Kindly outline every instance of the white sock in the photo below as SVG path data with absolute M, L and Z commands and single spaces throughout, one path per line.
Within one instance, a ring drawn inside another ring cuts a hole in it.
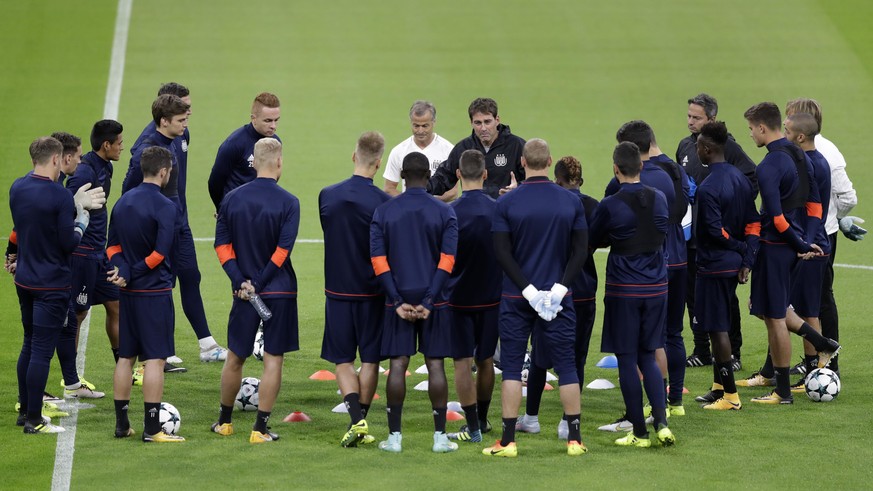
M 212 335 L 198 340 L 199 346 L 201 351 L 204 351 L 218 344 L 217 343 Z

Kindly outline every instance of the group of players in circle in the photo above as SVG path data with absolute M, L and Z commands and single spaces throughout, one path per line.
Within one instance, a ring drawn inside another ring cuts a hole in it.
M 367 418 L 377 384 L 380 360 L 391 360 L 387 383 L 388 437 L 377 446 L 388 453 L 402 451 L 401 422 L 409 358 L 419 351 L 425 356 L 434 421 L 433 452 L 454 452 L 460 442 L 480 442 L 492 428 L 488 416 L 494 384 L 494 358 L 499 339 L 503 435 L 484 455 L 517 457 L 516 431 L 539 433 L 538 408 L 548 368 L 555 368 L 564 415 L 558 429 L 570 455 L 582 455 L 580 393 L 594 320 L 598 276 L 591 253 L 608 246 L 601 351 L 616 354 L 626 413 L 603 430 L 628 432 L 616 445 L 644 447 L 676 443 L 667 417 L 685 415 L 682 397 L 685 367 L 707 363 L 697 351 L 687 359 L 682 335 L 687 300 L 693 329 L 714 357 L 712 390 L 696 399 L 710 410 L 740 410 L 736 385 L 775 385 L 775 390 L 751 401 L 764 404 L 791 404 L 789 331 L 805 337 L 804 367 L 829 365 L 841 347 L 818 321 L 820 298 L 832 293 L 835 229 L 828 235 L 825 221 L 832 210 L 846 236 L 859 241 L 865 232 L 847 214 L 857 201 L 844 169 L 817 153 L 822 111 L 813 99 L 790 101 L 785 121 L 775 103 L 758 103 L 744 113 L 753 141 L 770 152 L 756 168 L 717 117 L 717 102 L 704 93 L 688 101 L 689 137 L 680 142 L 676 163 L 660 151 L 651 126 L 639 119 L 620 126 L 613 155 L 614 176 L 600 202 L 580 191 L 583 181 L 580 160 L 569 156 L 554 162 L 544 139 L 522 140 L 501 123 L 495 100 L 478 97 L 468 108 L 473 133 L 454 146 L 434 132 L 436 108 L 427 101 L 415 101 L 409 112 L 413 135 L 390 151 L 384 173 L 385 191 L 372 184 L 384 156 L 384 139 L 377 131 L 361 134 L 352 156 L 354 176 L 321 191 L 318 201 L 325 248 L 325 326 L 321 357 L 332 363 L 351 422 L 339 443 L 346 448 L 375 442 Z M 152 107 L 153 120 L 135 145 L 122 193 L 108 223 L 102 205 L 109 194 L 113 161 L 121 157 L 121 124 L 106 120 L 96 123 L 91 140 L 102 170 L 77 181 L 77 150 L 45 136 L 30 146 L 35 170 L 12 185 L 10 202 L 15 227 L 7 254 L 7 269 L 15 274 L 25 333 L 19 366 L 20 422 L 27 434 L 63 431 L 40 413 L 50 359 L 65 329 L 78 294 L 68 260 L 84 247 L 109 281 L 91 281 L 93 291 L 114 284 L 119 314 L 114 388 L 117 438 L 134 436 L 128 418 L 133 362 L 143 360 L 144 442 L 180 442 L 184 437 L 163 433 L 157 420 L 167 359 L 174 356 L 172 288 L 178 276 L 187 317 L 184 270 L 200 289 L 185 200 L 190 94 L 180 84 L 164 84 Z M 259 409 L 249 442 L 271 442 L 280 438 L 267 426 L 281 383 L 283 354 L 298 349 L 297 281 L 289 256 L 298 235 L 300 201 L 277 184 L 283 170 L 282 145 L 275 131 L 280 115 L 278 97 L 264 92 L 254 99 L 251 122 L 231 134 L 219 148 L 208 185 L 216 211 L 215 249 L 235 296 L 228 322 L 227 351 L 199 332 L 202 361 L 223 361 L 220 414 L 211 431 L 224 436 L 233 435 L 232 406 L 258 329 L 263 330 L 264 360 Z M 729 333 L 739 322 L 735 287 L 752 279 L 750 313 L 764 319 L 771 351 L 762 369 L 747 379 L 734 381 L 740 350 Z M 446 433 L 448 388 L 444 359 L 454 359 L 456 390 L 467 421 L 458 432 Z M 522 394 L 522 370 L 529 341 L 532 346 L 525 415 L 518 417 Z M 273 315 L 264 317 L 248 303 L 257 295 Z M 97 248 L 78 243 L 96 230 Z M 31 189 L 37 185 L 54 192 L 54 201 Z M 61 173 L 69 175 L 63 194 L 55 184 Z M 87 392 L 82 379 L 64 392 Z M 53 207 L 36 209 L 35 202 L 52 201 Z M 760 212 L 754 208 L 758 191 L 763 202 Z

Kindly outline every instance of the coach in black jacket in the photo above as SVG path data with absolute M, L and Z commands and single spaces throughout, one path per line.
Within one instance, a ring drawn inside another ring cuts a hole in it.
M 711 172 L 708 165 L 702 163 L 698 157 L 696 148 L 698 135 L 703 125 L 716 119 L 718 108 L 717 100 L 706 93 L 702 93 L 688 100 L 687 124 L 691 134 L 680 141 L 676 153 L 676 162 L 682 165 L 689 177 L 698 187 Z M 725 160 L 740 170 L 750 180 L 755 197 L 758 193 L 758 185 L 755 171 L 756 166 L 730 134 L 724 149 Z M 696 233 L 696 203 L 693 207 L 693 229 L 692 238 L 688 242 L 688 288 L 685 296 L 690 317 L 694 311 L 694 286 L 696 275 L 696 241 L 694 237 Z M 731 329 L 729 333 L 734 360 L 734 371 L 741 369 L 740 350 L 742 343 L 741 322 L 738 299 L 734 295 L 731 307 Z M 708 337 L 695 331 L 693 353 L 687 358 L 687 366 L 692 367 L 710 365 L 712 360 Z
M 488 195 L 496 199 L 503 189 L 512 185 L 514 181 L 522 182 L 525 178 L 525 172 L 521 165 L 521 158 L 525 140 L 511 133 L 509 126 L 500 123 L 497 104 L 492 98 L 478 98 L 470 104 L 468 111 L 472 128 L 472 134 L 455 145 L 448 157 L 436 170 L 427 185 L 427 191 L 433 195 L 440 195 L 453 188 L 458 180 L 457 171 L 461 154 L 467 149 L 476 149 L 484 154 L 487 174 L 483 190 Z

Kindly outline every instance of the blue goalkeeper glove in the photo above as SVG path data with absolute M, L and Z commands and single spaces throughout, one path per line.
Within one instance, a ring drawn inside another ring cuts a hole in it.
M 864 236 L 868 231 L 860 227 L 855 223 L 864 223 L 865 221 L 859 217 L 847 216 L 839 219 L 839 227 L 840 229 L 846 237 L 853 241 L 863 240 Z

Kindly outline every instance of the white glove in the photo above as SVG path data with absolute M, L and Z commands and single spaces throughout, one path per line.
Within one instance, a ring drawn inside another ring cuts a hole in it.
M 854 241 L 863 240 L 864 236 L 868 231 L 858 226 L 858 223 L 862 224 L 866 221 L 858 217 L 851 216 L 847 216 L 839 219 L 839 228 L 847 238 Z
M 550 291 L 546 292 L 548 295 L 548 300 L 545 305 L 544 311 L 540 313 L 540 317 L 547 321 L 553 320 L 562 309 L 561 303 L 568 290 L 565 286 L 559 283 L 555 283 Z
M 93 210 L 102 208 L 106 201 L 105 193 L 102 187 L 91 189 L 91 183 L 87 183 L 80 187 L 74 195 L 74 199 L 75 203 L 81 205 L 86 210 Z
M 84 209 L 82 205 L 76 202 L 77 215 L 75 219 L 75 230 L 80 236 L 83 235 L 89 224 L 90 220 L 90 215 L 88 211 Z
M 528 301 L 530 305 L 538 314 L 542 313 L 547 304 L 549 295 L 548 292 L 538 290 L 530 283 L 522 292 L 523 297 Z

